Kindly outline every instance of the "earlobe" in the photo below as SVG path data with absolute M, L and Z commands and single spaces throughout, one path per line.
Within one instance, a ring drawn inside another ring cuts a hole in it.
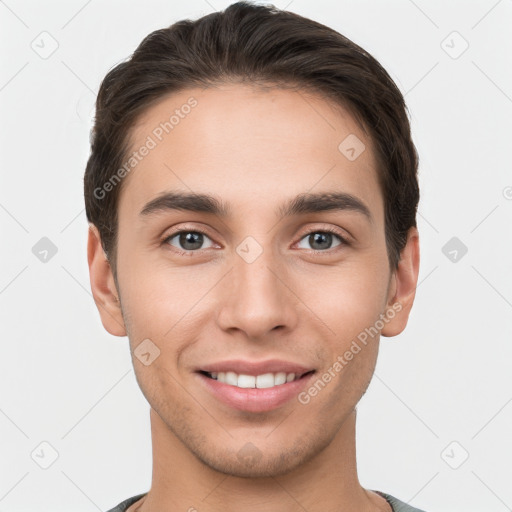
M 401 257 L 393 278 L 395 281 L 392 288 L 385 313 L 388 320 L 381 332 L 381 336 L 391 337 L 400 334 L 406 327 L 415 296 L 419 272 L 420 251 L 419 246 L 419 234 L 417 228 L 411 227 L 408 232 L 407 242 L 401 253 Z
M 98 308 L 103 326 L 111 334 L 115 336 L 127 336 L 117 290 L 111 268 L 102 246 L 99 231 L 95 225 L 91 224 L 89 226 L 87 252 L 91 288 L 95 303 Z

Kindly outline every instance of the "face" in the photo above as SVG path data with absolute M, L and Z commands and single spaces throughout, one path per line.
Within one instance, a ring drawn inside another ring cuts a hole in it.
M 226 474 L 255 477 L 282 474 L 299 466 L 330 444 L 368 387 L 376 363 L 379 335 L 367 337 L 367 344 L 360 343 L 366 328 L 389 329 L 395 320 L 377 322 L 391 309 L 397 287 L 387 259 L 384 225 L 384 205 L 377 179 L 377 168 L 371 141 L 350 114 L 317 96 L 280 89 L 263 91 L 238 84 L 205 89 L 191 89 L 168 96 L 151 106 L 135 126 L 131 138 L 133 152 L 152 140 L 156 143 L 125 179 L 119 201 L 118 282 L 123 324 L 129 338 L 136 378 L 146 399 L 172 434 L 203 463 Z M 284 361 L 312 372 L 299 380 L 260 390 L 240 389 L 198 373 L 216 362 L 228 367 L 235 360 L 246 362 Z M 207 194 L 226 210 L 193 211 L 185 199 L 149 204 L 166 193 Z M 304 208 L 286 208 L 300 194 L 319 194 L 317 201 L 303 201 Z M 346 194 L 334 209 L 321 194 Z M 162 131 L 161 124 L 176 112 L 173 128 Z M 340 144 L 349 136 L 355 151 Z M 357 339 L 360 350 L 346 357 Z M 184 209 L 167 208 L 180 203 Z

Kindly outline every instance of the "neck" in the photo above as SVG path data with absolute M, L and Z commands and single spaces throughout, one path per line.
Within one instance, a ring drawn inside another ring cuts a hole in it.
M 356 410 L 352 411 L 343 423 L 332 441 L 310 460 L 305 461 L 288 473 L 269 477 L 247 478 L 220 473 L 197 458 L 173 433 L 152 408 L 150 412 L 153 453 L 153 474 L 151 490 L 142 500 L 130 507 L 129 511 L 146 512 L 161 510 L 173 510 L 211 512 L 233 512 L 241 510 L 245 512 L 260 512 L 263 504 L 266 510 L 285 512 L 324 511 L 331 510 L 339 512 L 358 510 L 379 511 L 390 511 L 391 508 L 384 498 L 362 488 L 358 480 L 356 463 L 355 436 Z

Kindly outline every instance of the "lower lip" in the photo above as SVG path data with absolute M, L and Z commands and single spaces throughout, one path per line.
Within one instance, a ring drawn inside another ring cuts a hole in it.
M 201 373 L 197 373 L 201 381 L 215 397 L 232 408 L 252 412 L 263 412 L 272 410 L 284 404 L 299 394 L 308 384 L 315 373 L 308 374 L 297 380 L 269 388 L 241 388 L 224 383 L 208 377 Z

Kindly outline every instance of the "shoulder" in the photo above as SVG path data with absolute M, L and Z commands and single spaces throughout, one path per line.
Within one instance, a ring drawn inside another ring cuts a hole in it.
M 393 496 L 386 493 L 379 491 L 375 490 L 373 491 L 386 499 L 391 506 L 394 512 L 425 512 L 424 510 L 416 508 L 404 502 Z
M 126 512 L 127 509 L 134 503 L 140 499 L 148 493 L 143 493 L 138 495 L 127 499 L 108 511 L 106 512 Z

